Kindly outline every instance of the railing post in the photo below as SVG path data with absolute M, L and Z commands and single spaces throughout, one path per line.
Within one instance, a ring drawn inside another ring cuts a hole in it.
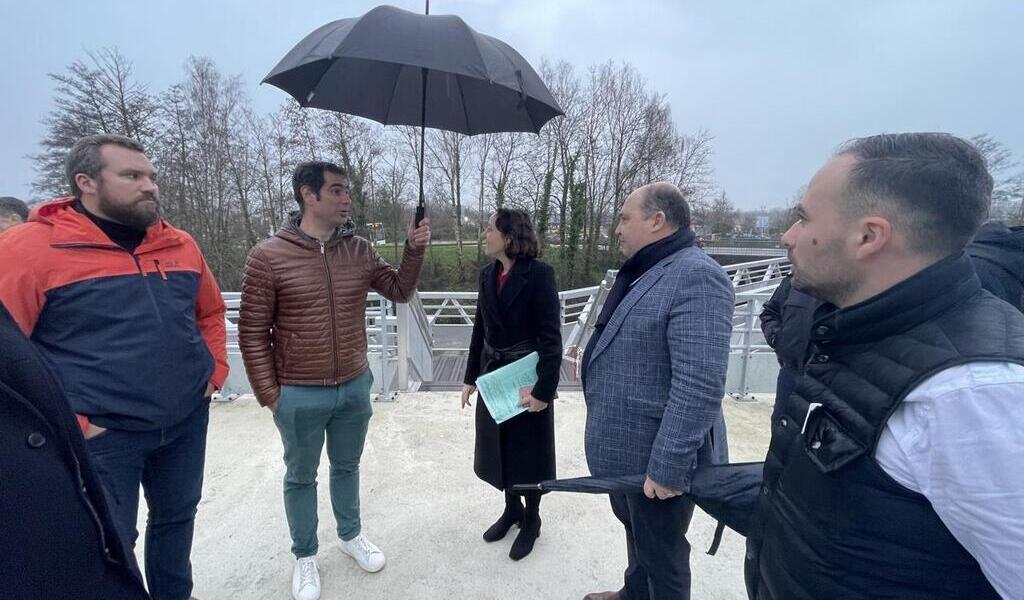
M 397 391 L 408 391 L 409 377 L 409 350 L 412 322 L 412 312 L 409 304 L 405 303 L 400 303 L 396 305 L 397 322 L 397 371 L 398 387 Z
M 586 337 L 587 331 L 593 327 L 605 300 L 618 274 L 618 270 L 611 269 L 606 272 L 605 276 L 599 284 L 591 297 L 582 310 L 573 329 L 570 333 L 567 344 L 563 348 L 563 357 L 568 356 L 571 347 L 573 350 L 572 361 L 579 367 L 580 354 L 585 347 L 587 339 Z
M 754 297 L 749 297 L 747 303 L 747 312 L 745 320 L 744 337 L 744 343 L 741 358 L 740 391 L 740 399 L 749 399 L 748 376 L 752 351 L 752 340 L 756 317 L 758 300 Z
M 380 358 L 381 382 L 381 390 L 379 401 L 392 401 L 395 399 L 390 388 L 390 384 L 391 378 L 389 373 L 388 346 L 388 326 L 387 322 L 388 310 L 388 299 L 381 295 L 380 307 L 379 311 L 381 344 Z

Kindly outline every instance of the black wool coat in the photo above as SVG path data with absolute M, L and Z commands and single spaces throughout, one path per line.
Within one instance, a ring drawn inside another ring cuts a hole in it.
M 760 317 L 761 327 L 767 342 L 775 351 L 780 365 L 798 372 L 802 372 L 807 356 L 811 328 L 814 320 L 815 311 L 824 303 L 816 298 L 791 286 L 792 277 L 787 277 L 779 285 L 768 302 L 764 304 Z
M 22 600 L 52 600 L 57 598 L 138 600 L 148 599 L 131 548 L 118 536 L 98 478 L 60 384 L 29 340 L 25 338 L 5 308 L 0 304 L 0 516 L 0 539 L 3 545 L 0 557 L 0 597 Z
M 966 249 L 984 288 L 1003 300 L 1015 306 L 1019 311 L 1024 312 L 1024 226 L 1008 227 L 1000 223 L 991 222 L 982 226 Z
M 525 342 L 538 352 L 540 359 L 537 367 L 538 379 L 533 391 L 534 398 L 550 403 L 546 410 L 535 413 L 525 412 L 499 425 L 495 423 L 478 395 L 476 405 L 476 433 L 474 470 L 481 479 L 499 489 L 515 484 L 537 482 L 555 477 L 554 403 L 559 379 L 562 349 L 560 306 L 554 272 L 551 266 L 536 259 L 520 258 L 514 264 L 500 293 L 497 288 L 498 262 L 493 263 L 481 270 L 477 308 L 464 383 L 474 385 L 479 375 L 493 370 L 511 361 L 488 361 L 484 349 L 484 342 L 496 349 L 508 348 Z

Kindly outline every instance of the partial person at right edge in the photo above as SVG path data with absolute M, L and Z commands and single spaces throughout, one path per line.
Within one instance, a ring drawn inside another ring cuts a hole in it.
M 989 222 L 982 226 L 966 250 L 981 281 L 983 287 L 1001 299 L 1015 306 L 1019 311 L 1024 312 L 1024 226 L 1009 227 L 999 222 Z
M 810 329 L 809 361 L 776 419 L 747 540 L 746 583 L 751 600 L 816 600 L 822 598 L 977 599 L 1024 598 L 1024 579 L 1019 557 L 1024 555 L 1024 402 L 1024 315 L 983 288 L 965 248 L 989 211 L 993 182 L 980 153 L 967 141 L 942 133 L 909 133 L 873 136 L 849 141 L 814 175 L 798 208 L 798 220 L 781 239 L 793 266 L 793 287 L 823 300 Z
M 796 381 L 806 365 L 814 313 L 824 303 L 810 294 L 792 287 L 791 277 L 787 277 L 779 285 L 771 297 L 764 305 L 760 318 L 761 328 L 767 342 L 775 351 L 780 367 L 771 422 L 776 420 L 781 407 L 796 385 Z M 966 249 L 983 288 L 1024 312 L 1024 226 L 1009 227 L 993 220 L 982 226 Z

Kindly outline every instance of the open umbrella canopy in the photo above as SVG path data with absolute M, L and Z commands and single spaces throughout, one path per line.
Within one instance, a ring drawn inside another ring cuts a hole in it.
M 749 520 L 756 507 L 759 491 L 762 484 L 764 462 L 703 465 L 696 468 L 692 476 L 689 491 L 685 493 L 703 510 L 709 515 L 742 535 L 747 535 Z M 598 494 L 605 493 L 642 493 L 646 475 L 630 475 L 617 477 L 585 477 L 546 481 L 536 484 L 512 485 L 514 491 L 540 490 Z
M 378 6 L 360 17 L 332 21 L 309 34 L 275 66 L 263 81 L 291 94 L 302 106 L 332 110 L 365 117 L 384 124 L 419 125 L 471 135 L 498 132 L 538 132 L 547 121 L 563 112 L 541 79 L 521 55 L 501 40 L 476 32 L 457 16 L 418 14 L 390 6 Z

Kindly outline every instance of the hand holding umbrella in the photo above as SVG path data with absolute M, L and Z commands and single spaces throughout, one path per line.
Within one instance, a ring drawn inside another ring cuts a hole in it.
M 682 492 L 672 490 L 659 484 L 647 476 L 643 485 L 643 491 L 646 497 L 653 500 L 656 496 L 660 500 L 666 500 L 681 495 Z
M 711 516 L 744 536 L 748 532 L 750 515 L 754 512 L 762 483 L 763 462 L 702 465 L 696 468 L 692 474 L 689 490 L 684 494 Z M 546 481 L 534 484 L 512 486 L 513 491 L 539 490 L 552 492 L 557 491 L 596 494 L 639 494 L 648 480 L 647 476 L 638 474 L 613 477 L 585 477 Z
M 411 246 L 418 249 L 426 247 L 430 240 L 431 234 L 429 226 L 430 218 L 424 218 L 416 225 L 415 221 L 410 223 L 407 232 L 407 238 Z

